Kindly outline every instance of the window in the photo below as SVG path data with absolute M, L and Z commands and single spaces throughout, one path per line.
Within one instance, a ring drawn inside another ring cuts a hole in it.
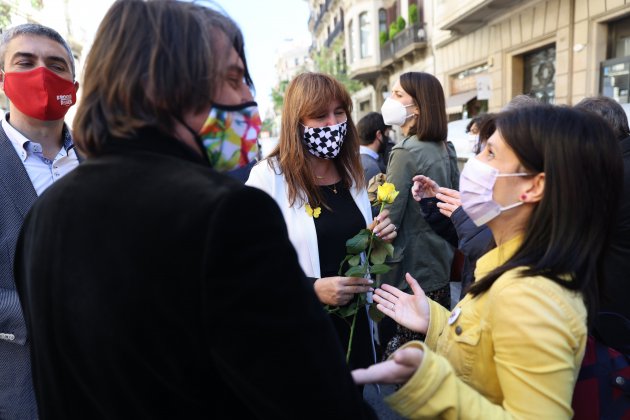
M 348 24 L 348 32 L 349 52 L 349 62 L 352 63 L 354 62 L 354 41 L 353 26 L 353 22 L 351 19 Z
M 600 91 L 602 95 L 610 97 L 623 104 L 630 102 L 630 18 L 625 18 L 609 24 L 607 56 L 609 58 L 601 63 L 601 70 Z
M 555 104 L 555 62 L 556 52 L 555 45 L 534 51 L 523 56 L 524 74 L 524 93 L 533 97 L 544 103 Z
M 370 23 L 367 11 L 359 14 L 360 40 L 360 57 L 365 58 L 371 56 L 372 52 L 371 44 L 370 39 Z
M 379 33 L 385 32 L 387 33 L 388 32 L 387 21 L 387 13 L 385 9 L 381 8 L 378 13 L 379 19 Z

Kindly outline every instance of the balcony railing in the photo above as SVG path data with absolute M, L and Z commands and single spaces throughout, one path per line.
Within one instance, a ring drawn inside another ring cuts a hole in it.
M 381 57 L 381 62 L 385 64 L 389 61 L 400 58 L 409 53 L 414 51 L 418 47 L 424 47 L 426 44 L 426 34 L 422 24 L 420 23 L 415 23 L 395 35 L 394 38 L 386 42 L 380 47 Z
M 325 43 L 326 48 L 330 48 L 330 47 L 338 35 L 342 32 L 343 32 L 344 25 L 343 20 L 339 20 L 335 26 L 332 32 L 329 34 Z
M 380 54 L 381 62 L 383 62 L 393 60 L 394 54 L 394 47 L 393 40 L 389 40 L 384 43 L 380 48 L 381 56 Z

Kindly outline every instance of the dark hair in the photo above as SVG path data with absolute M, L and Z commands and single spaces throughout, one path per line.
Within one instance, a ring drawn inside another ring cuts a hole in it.
M 229 51 L 225 37 L 219 29 L 230 19 L 220 13 L 192 3 L 162 0 L 148 2 L 137 0 L 118 0 L 112 5 L 100 25 L 85 65 L 82 101 L 78 105 L 73 128 L 78 147 L 89 156 L 100 154 L 104 142 L 111 138 L 127 139 L 135 136 L 138 128 L 153 127 L 170 134 L 174 129 L 176 121 L 181 121 L 182 115 L 190 111 L 199 112 L 208 107 L 219 83 L 219 63 L 225 60 Z
M 479 129 L 479 125 L 482 120 L 484 114 L 481 114 L 473 117 L 472 117 L 466 127 L 465 132 L 468 133 L 471 131 L 472 127 L 472 126 L 476 124 Z
M 505 263 L 474 283 L 469 292 L 475 296 L 487 291 L 502 273 L 517 267 L 524 267 L 522 276 L 543 276 L 569 289 L 579 291 L 583 294 L 590 320 L 596 303 L 597 280 L 601 267 L 601 256 L 607 244 L 617 209 L 619 195 L 621 191 L 623 168 L 619 143 L 613 137 L 611 128 L 600 118 L 586 111 L 547 105 L 539 105 L 501 113 L 496 116 L 496 127 L 506 143 L 517 156 L 524 171 L 545 174 L 544 192 L 542 199 L 535 208 L 525 230 L 523 242 L 514 255 Z
M 72 75 L 74 78 L 75 74 L 75 63 L 73 54 L 68 44 L 62 36 L 58 32 L 51 28 L 35 23 L 26 23 L 8 29 L 2 33 L 0 44 L 0 68 L 4 71 L 5 57 L 7 47 L 10 41 L 16 37 L 22 35 L 41 36 L 52 40 L 60 44 L 67 52 Z
M 506 111 L 510 110 L 519 109 L 523 107 L 541 105 L 542 103 L 537 99 L 531 96 L 524 94 L 519 94 L 511 99 L 501 111 Z
M 583 109 L 597 114 L 605 119 L 612 126 L 616 140 L 622 140 L 630 135 L 627 116 L 621 105 L 613 99 L 605 96 L 600 96 L 596 97 L 588 97 L 581 100 L 575 107 L 577 109 Z
M 351 117 L 352 101 L 347 89 L 337 80 L 329 75 L 321 73 L 305 72 L 297 76 L 289 83 L 284 98 L 281 128 L 278 145 L 268 157 L 277 159 L 280 172 L 283 173 L 288 185 L 288 195 L 290 207 L 297 203 L 307 203 L 312 206 L 327 205 L 316 182 L 314 173 L 307 157 L 311 155 L 304 144 L 302 123 L 305 118 L 314 118 L 328 111 L 328 106 L 335 100 L 339 101 L 347 117 L 347 132 L 339 154 L 333 161 L 342 179 L 343 184 L 347 189 L 354 185 L 358 188 L 366 187 L 360 159 L 358 134 Z M 275 160 L 269 159 L 268 164 L 273 167 Z
M 438 79 L 429 73 L 419 72 L 408 72 L 400 75 L 400 84 L 403 90 L 412 97 L 419 110 L 415 125 L 410 127 L 409 134 L 415 134 L 419 140 L 437 142 L 442 141 L 446 141 L 447 135 L 447 119 L 444 94 L 442 87 Z
M 214 9 L 207 15 L 211 19 L 213 24 L 224 32 L 230 41 L 242 61 L 244 68 L 244 78 L 245 82 L 251 90 L 254 90 L 254 84 L 248 68 L 245 52 L 245 44 L 242 32 L 236 22 L 226 16 L 225 13 L 219 14 L 224 19 L 216 19 L 217 13 Z
M 492 113 L 486 113 L 477 117 L 478 135 L 478 141 L 473 148 L 473 152 L 478 155 L 482 150 L 482 146 L 485 145 L 490 137 L 496 129 L 495 120 L 496 114 Z
M 384 135 L 386 130 L 390 128 L 391 126 L 386 125 L 381 114 L 377 112 L 370 112 L 360 119 L 357 124 L 357 128 L 360 144 L 365 145 L 371 144 L 375 140 L 377 132 L 380 131 Z

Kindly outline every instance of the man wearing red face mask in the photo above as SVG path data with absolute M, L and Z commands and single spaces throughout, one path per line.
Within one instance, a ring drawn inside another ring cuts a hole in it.
M 64 123 L 64 115 L 75 102 L 78 83 L 74 81 L 75 73 L 73 56 L 65 40 L 55 30 L 36 24 L 23 24 L 3 32 L 0 42 L 0 85 L 10 101 L 10 111 L 1 122 L 0 129 L 0 419 L 37 419 L 37 409 L 32 386 L 28 337 L 13 277 L 13 265 L 15 246 L 24 217 L 38 196 L 54 182 L 76 167 L 79 163 L 68 128 Z

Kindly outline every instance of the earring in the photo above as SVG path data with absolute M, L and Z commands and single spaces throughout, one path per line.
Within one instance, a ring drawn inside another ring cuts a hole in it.
M 527 199 L 527 195 L 523 193 L 520 197 L 521 201 L 523 201 Z

